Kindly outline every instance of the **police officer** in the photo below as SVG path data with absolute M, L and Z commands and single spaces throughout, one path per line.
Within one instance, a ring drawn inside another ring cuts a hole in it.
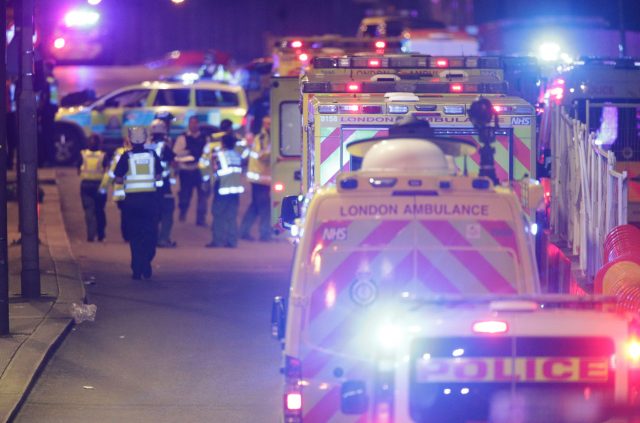
M 237 220 L 240 194 L 245 191 L 242 182 L 242 174 L 241 157 L 235 150 L 236 138 L 231 134 L 227 134 L 222 137 L 222 146 L 215 151 L 215 172 L 216 178 L 214 186 L 214 197 L 212 209 L 213 213 L 212 241 L 205 246 L 209 248 L 222 247 L 236 248 L 237 244 Z
M 174 180 L 171 176 L 171 165 L 175 157 L 170 144 L 171 140 L 168 134 L 167 126 L 163 120 L 159 119 L 154 119 L 151 124 L 151 136 L 150 141 L 144 146 L 154 151 L 160 158 L 162 169 L 162 178 L 163 182 L 162 187 L 158 189 L 160 208 L 160 214 L 158 238 L 157 246 L 161 248 L 172 248 L 176 247 L 177 243 L 171 239 L 171 232 L 173 225 L 173 216 L 175 208 L 175 200 L 172 191 L 172 187 Z
M 159 210 L 157 188 L 162 186 L 162 168 L 160 159 L 154 151 L 145 149 L 144 145 L 147 140 L 147 129 L 143 127 L 130 127 L 128 131 L 129 139 L 132 145 L 132 149 L 123 153 L 114 170 L 116 184 L 123 184 L 125 196 L 123 203 L 123 214 L 131 251 L 131 266 L 133 273 L 133 279 L 150 278 L 152 274 L 151 261 L 155 255 L 158 231 Z
M 100 149 L 101 145 L 101 141 L 98 135 L 94 134 L 89 137 L 86 149 L 81 150 L 81 157 L 78 166 L 78 171 L 81 181 L 80 193 L 85 216 L 85 220 L 87 229 L 87 242 L 94 242 L 97 236 L 98 241 L 103 241 L 105 237 L 106 217 L 105 213 L 106 195 L 101 192 L 99 187 L 107 166 L 107 158 L 105 152 Z
M 263 118 L 261 131 L 258 136 L 254 139 L 249 159 L 247 177 L 251 183 L 252 191 L 252 200 L 243 217 L 241 227 L 241 238 L 248 240 L 253 240 L 250 234 L 251 228 L 258 217 L 259 219 L 259 232 L 260 240 L 266 242 L 271 240 L 270 214 L 270 186 L 271 182 L 270 161 L 271 150 L 270 135 L 270 126 L 271 120 L 269 116 Z
M 188 131 L 177 137 L 173 150 L 176 155 L 176 161 L 178 165 L 180 184 L 179 199 L 180 221 L 185 221 L 194 188 L 197 192 L 197 203 L 196 224 L 199 226 L 206 226 L 207 197 L 209 193 L 203 190 L 200 173 L 198 169 L 198 159 L 200 158 L 205 147 L 209 141 L 209 137 L 200 130 L 197 116 L 191 116 L 188 121 Z

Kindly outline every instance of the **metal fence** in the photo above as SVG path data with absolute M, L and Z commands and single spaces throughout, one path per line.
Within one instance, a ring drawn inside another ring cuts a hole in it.
M 613 227 L 627 223 L 627 172 L 615 172 L 615 155 L 610 151 L 605 151 L 595 142 L 596 138 L 595 133 L 589 133 L 585 124 L 569 116 L 561 106 L 552 106 L 548 111 L 551 115 L 551 133 L 550 145 L 552 153 L 552 190 L 551 213 L 551 232 L 571 249 L 574 255 L 578 255 L 580 269 L 589 282 L 592 282 L 596 272 L 602 266 L 604 237 Z

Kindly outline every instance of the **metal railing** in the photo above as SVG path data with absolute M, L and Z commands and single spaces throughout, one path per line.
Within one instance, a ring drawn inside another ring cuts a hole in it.
M 614 170 L 616 161 L 613 152 L 603 150 L 595 141 L 597 135 L 588 132 L 587 126 L 578 120 L 570 117 L 561 106 L 552 106 L 548 111 L 552 120 L 550 145 L 552 153 L 552 175 L 551 232 L 571 249 L 573 254 L 579 256 L 579 267 L 590 284 L 603 261 L 603 245 L 605 236 L 613 227 L 627 223 L 627 171 L 621 173 Z

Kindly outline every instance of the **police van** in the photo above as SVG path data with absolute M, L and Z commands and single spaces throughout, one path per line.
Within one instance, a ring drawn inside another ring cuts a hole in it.
M 556 404 L 562 393 L 571 402 L 569 410 L 584 409 L 598 413 L 607 404 L 625 403 L 637 394 L 635 374 L 640 356 L 630 317 L 602 311 L 602 304 L 590 299 L 540 296 L 530 223 L 513 191 L 494 186 L 488 178 L 459 175 L 449 157 L 473 154 L 477 145 L 471 141 L 431 138 L 390 137 L 351 143 L 347 148 L 353 157 L 363 157 L 360 170 L 338 174 L 335 185 L 322 186 L 304 200 L 302 217 L 294 228 L 299 237 L 288 298 L 274 301 L 273 332 L 283 343 L 283 422 L 323 423 L 436 422 L 517 422 L 517 406 L 527 405 L 539 413 L 541 397 Z M 530 421 L 566 421 L 545 416 Z M 566 305 L 593 310 L 564 309 Z M 597 421 L 584 417 L 581 422 Z

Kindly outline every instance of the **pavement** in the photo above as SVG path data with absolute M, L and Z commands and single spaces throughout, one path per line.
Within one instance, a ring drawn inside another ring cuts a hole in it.
M 63 339 L 73 326 L 70 309 L 72 303 L 82 303 L 85 297 L 85 291 L 78 265 L 72 253 L 63 221 L 59 192 L 57 187 L 54 169 L 39 169 L 39 183 L 45 192 L 44 201 L 40 207 L 39 227 L 41 243 L 40 247 L 41 297 L 34 299 L 26 299 L 21 296 L 20 270 L 21 266 L 20 253 L 20 245 L 9 245 L 9 318 L 10 334 L 0 338 L 0 422 L 12 421 L 35 382 L 38 375 Z M 19 239 L 17 202 L 8 202 L 8 238 L 10 243 Z

